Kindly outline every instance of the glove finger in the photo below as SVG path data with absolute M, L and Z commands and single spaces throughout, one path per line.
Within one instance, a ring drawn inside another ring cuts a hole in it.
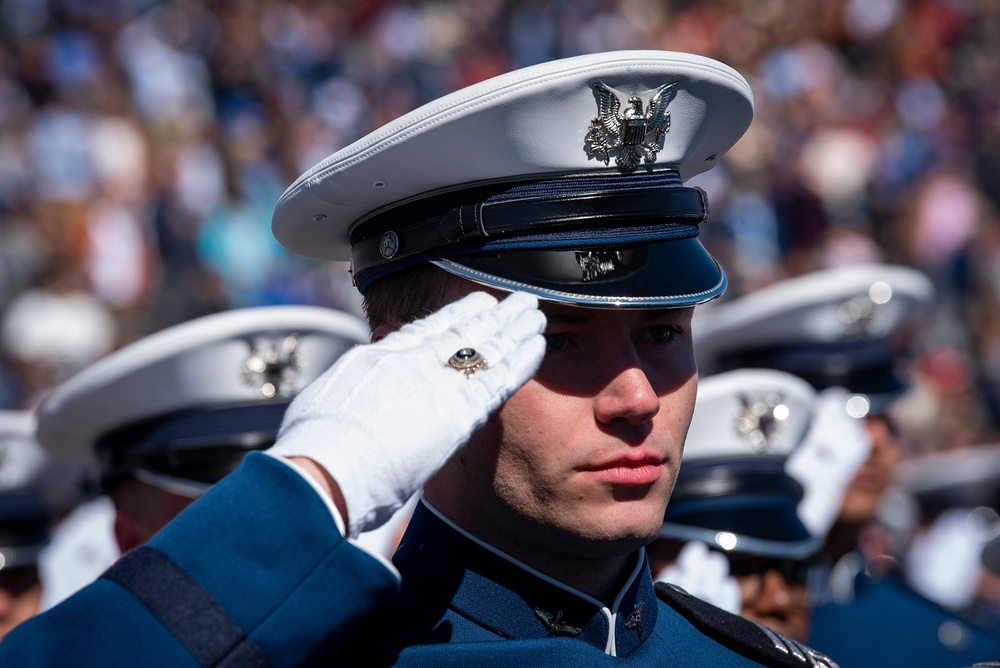
M 510 349 L 494 366 L 472 376 L 468 379 L 478 385 L 478 391 L 490 412 L 512 395 L 534 376 L 544 357 L 546 349 L 546 339 L 537 331 L 532 333 L 528 329 L 529 336 L 509 339 Z
M 439 353 L 442 357 L 453 351 L 454 346 L 474 348 L 484 359 L 488 368 L 475 372 L 479 377 L 479 383 L 487 393 L 479 392 L 478 396 L 489 399 L 491 393 L 499 393 L 504 399 L 527 381 L 536 370 L 544 353 L 544 339 L 540 335 L 545 326 L 545 317 L 537 308 L 537 299 L 530 295 L 515 294 L 501 302 L 497 307 L 460 327 L 456 327 L 453 338 L 443 334 L 438 346 Z M 489 405 L 495 405 L 496 400 L 492 399 Z M 533 341 L 532 345 L 525 347 L 529 341 Z
M 511 352 L 528 339 L 542 332 L 545 326 L 545 316 L 537 307 L 537 301 L 533 296 L 526 295 L 516 298 L 512 297 L 502 302 L 494 309 L 453 328 L 454 339 L 447 341 L 447 335 L 442 335 L 441 354 L 453 353 L 450 346 L 473 347 L 485 357 L 488 364 L 498 364 Z M 511 304 L 506 303 L 513 299 Z
M 686 570 L 692 571 L 701 568 L 708 554 L 708 549 L 703 543 L 696 541 L 691 541 L 685 544 L 678 556 L 677 563 Z
M 404 351 L 411 356 L 411 365 L 421 365 L 420 357 L 433 356 L 436 361 L 441 355 L 425 345 L 425 341 L 438 337 L 456 323 L 493 308 L 498 303 L 494 297 L 484 292 L 474 292 L 450 304 L 427 317 L 405 326 L 376 343 L 357 346 L 343 355 L 334 365 L 301 392 L 295 399 L 286 414 L 285 422 L 318 409 L 321 404 L 336 404 L 338 396 L 351 395 L 359 386 L 376 381 L 378 375 L 373 373 L 376 366 L 387 362 L 389 355 Z M 436 367 L 435 362 L 425 361 L 422 366 Z M 439 363 L 444 369 L 444 360 Z
M 446 331 L 432 340 L 428 340 L 428 344 L 446 361 L 456 350 L 463 348 L 472 348 L 482 353 L 487 350 L 497 359 L 497 343 L 506 337 L 505 330 L 524 313 L 533 311 L 537 312 L 537 298 L 523 293 L 516 293 L 498 303 L 494 307 L 456 322 Z
M 725 556 L 712 552 L 707 552 L 705 556 L 705 579 L 709 582 L 722 582 L 729 574 L 729 569 L 728 562 Z
M 484 292 L 474 292 L 445 306 L 428 316 L 407 324 L 384 338 L 376 345 L 387 350 L 399 350 L 422 345 L 424 341 L 437 336 L 453 327 L 457 323 L 463 322 L 493 308 L 498 304 L 496 298 Z
M 543 333 L 546 326 L 546 319 L 543 313 L 535 307 L 513 314 L 507 322 L 503 323 L 496 335 L 483 345 L 484 355 L 488 350 L 491 356 L 486 359 L 494 359 L 498 364 L 510 354 L 517 352 L 518 347 L 528 340 Z

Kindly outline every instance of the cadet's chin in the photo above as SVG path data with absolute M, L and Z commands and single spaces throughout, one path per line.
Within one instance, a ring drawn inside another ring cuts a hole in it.
M 600 558 L 610 558 L 622 556 L 644 547 L 657 538 L 662 525 L 663 510 L 648 509 L 643 513 L 643 517 L 637 517 L 633 509 L 632 513 L 618 517 L 612 516 L 607 518 L 599 524 L 595 524 L 575 532 L 576 539 L 569 538 L 563 545 L 579 544 L 577 551 L 578 556 L 588 556 Z

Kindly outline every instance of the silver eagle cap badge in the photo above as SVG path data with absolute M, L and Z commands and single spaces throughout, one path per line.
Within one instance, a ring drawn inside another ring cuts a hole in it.
M 621 102 L 615 92 L 603 83 L 598 82 L 593 84 L 599 115 L 592 119 L 585 138 L 585 149 L 589 155 L 598 157 L 608 165 L 613 154 L 617 166 L 624 171 L 634 171 L 642 162 L 653 163 L 656 159 L 663 136 L 670 128 L 671 121 L 668 105 L 674 98 L 679 87 L 677 82 L 666 84 L 657 89 L 649 99 L 648 106 L 644 112 L 642 99 L 634 95 L 629 97 L 624 111 L 620 112 Z
M 765 397 L 752 399 L 744 395 L 739 396 L 741 405 L 736 416 L 735 427 L 737 433 L 743 440 L 747 441 L 753 450 L 758 453 L 764 453 L 769 449 L 781 432 L 789 417 L 790 411 L 788 406 L 780 395 L 772 393 Z
M 306 362 L 302 355 L 298 352 L 299 334 L 291 333 L 278 340 L 263 338 L 253 343 L 250 355 L 244 362 L 240 370 L 240 379 L 243 385 L 257 388 L 266 399 L 278 397 L 291 397 L 298 389 L 300 373 Z

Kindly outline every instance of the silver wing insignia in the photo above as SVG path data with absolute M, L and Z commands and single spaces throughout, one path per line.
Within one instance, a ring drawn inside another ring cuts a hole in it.
M 598 107 L 598 114 L 597 119 L 612 136 L 619 137 L 621 132 L 620 101 L 613 91 L 602 83 L 598 82 L 593 85 L 596 94 Z
M 655 133 L 656 138 L 655 143 L 659 143 L 660 138 L 670 129 L 670 113 L 667 106 L 675 97 L 679 84 L 675 83 L 667 84 L 658 89 L 651 98 L 646 116 L 648 132 Z

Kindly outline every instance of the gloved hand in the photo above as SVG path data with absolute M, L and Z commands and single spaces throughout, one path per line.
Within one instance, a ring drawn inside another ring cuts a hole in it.
M 655 580 L 676 584 L 692 595 L 734 614 L 739 614 L 742 606 L 742 597 L 738 582 L 729 575 L 729 564 L 725 556 L 717 552 L 710 551 L 705 544 L 697 541 L 692 541 L 685 544 L 674 563 L 664 568 L 656 575 Z
M 382 525 L 461 447 L 494 410 L 533 376 L 545 353 L 544 320 L 534 296 L 516 292 L 500 302 L 485 293 L 477 291 L 425 318 L 409 324 L 378 342 L 353 348 L 295 398 L 286 412 L 276 443 L 268 452 L 285 457 L 307 457 L 322 466 L 338 484 L 347 504 L 350 537 Z M 489 367 L 467 376 L 445 364 L 458 350 L 469 347 L 482 355 Z
M 803 440 L 786 461 L 785 471 L 803 485 L 804 496 L 798 507 L 799 517 L 813 536 L 824 538 L 838 516 L 846 490 L 857 472 L 867 459 L 872 447 L 871 440 L 864 426 L 864 419 L 852 417 L 846 410 L 850 394 L 844 388 L 832 387 L 819 392 L 814 406 L 811 426 Z
M 959 611 L 974 601 L 983 572 L 982 553 L 989 536 L 994 535 L 995 529 L 986 522 L 982 514 L 970 508 L 952 508 L 944 512 L 928 527 L 915 535 L 907 554 L 905 565 L 906 580 L 917 592 L 945 607 Z

